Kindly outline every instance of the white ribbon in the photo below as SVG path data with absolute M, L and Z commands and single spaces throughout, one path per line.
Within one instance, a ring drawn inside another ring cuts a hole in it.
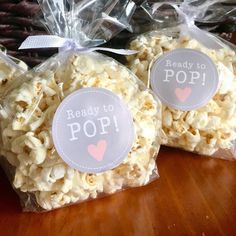
M 1 58 L 10 65 L 23 72 L 27 71 L 26 70 L 26 69 L 21 67 L 8 56 L 4 53 L 5 52 L 0 51 L 0 58 Z
M 224 47 L 224 45 L 219 39 L 215 37 L 211 34 L 197 27 L 194 22 L 194 18 L 186 14 L 183 9 L 184 9 L 185 5 L 180 5 L 180 9 L 177 5 L 170 2 L 166 2 L 168 3 L 154 3 L 152 9 L 153 7 L 154 12 L 160 7 L 163 5 L 167 4 L 173 7 L 179 16 L 183 17 L 185 23 L 180 25 L 180 34 L 183 35 L 188 35 L 195 39 L 205 46 L 206 47 L 212 49 L 220 49 Z
M 59 36 L 53 35 L 39 35 L 37 36 L 30 36 L 26 38 L 19 48 L 20 49 L 26 49 L 47 48 L 59 48 L 60 53 L 61 52 L 69 50 L 73 50 L 78 52 L 81 53 L 87 53 L 100 50 L 114 53 L 122 55 L 132 55 L 138 52 L 134 50 L 117 49 L 101 47 L 93 47 L 89 48 L 83 47 L 81 46 L 72 39 L 68 38 L 64 38 Z

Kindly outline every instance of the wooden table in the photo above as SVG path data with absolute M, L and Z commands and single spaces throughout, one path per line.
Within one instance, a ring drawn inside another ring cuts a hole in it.
M 177 235 L 184 236 L 197 235 L 201 236 L 236 235 L 236 162 L 227 161 L 210 158 L 205 158 L 179 150 L 166 148 L 162 148 L 157 161 L 161 178 L 155 181 L 146 187 L 127 190 L 105 198 L 88 202 L 47 213 L 36 214 L 32 213 L 22 213 L 20 207 L 17 196 L 11 188 L 3 173 L 0 173 L 0 186 L 1 190 L 0 201 L 0 235 L 5 236 L 13 236 L 59 235 L 94 236 L 98 235 L 103 236 L 128 236 Z

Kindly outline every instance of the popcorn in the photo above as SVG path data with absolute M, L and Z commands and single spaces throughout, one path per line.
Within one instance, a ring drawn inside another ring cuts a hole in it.
M 163 119 L 162 127 L 164 135 L 162 142 L 166 145 L 183 148 L 183 149 L 205 155 L 215 155 L 224 157 L 220 151 L 231 152 L 231 156 L 226 158 L 236 158 L 234 151 L 234 141 L 236 138 L 236 118 L 235 114 L 236 104 L 236 57 L 235 52 L 226 46 L 218 50 L 208 49 L 202 45 L 196 40 L 186 36 L 179 36 L 177 32 L 175 36 L 168 36 L 155 31 L 139 36 L 130 43 L 129 49 L 140 51 L 135 55 L 127 56 L 128 66 L 145 84 L 149 86 L 149 70 L 154 62 L 158 58 L 166 52 L 179 48 L 188 48 L 200 51 L 208 55 L 213 61 L 217 68 L 220 82 L 218 90 L 214 97 L 204 106 L 196 110 L 186 112 L 174 109 L 163 105 Z
M 10 64 L 3 59 L 0 58 L 0 95 L 4 94 L 8 89 L 9 88 L 13 85 L 14 79 L 22 73 L 22 71 Z M 14 60 L 15 60 L 19 67 L 26 71 L 27 69 L 27 65 L 23 62 L 19 60 L 15 59 L 11 59 Z
M 41 72 L 40 69 L 28 73 L 22 78 L 23 83 L 11 91 L 5 98 L 2 110 L 5 114 L 2 118 L 1 127 L 2 131 L 1 138 L 5 140 L 1 154 L 16 167 L 13 186 L 23 192 L 32 193 L 35 197 L 38 205 L 45 210 L 49 210 L 73 203 L 97 197 L 103 193 L 111 194 L 128 187 L 142 186 L 148 183 L 156 173 L 155 155 L 159 149 L 161 125 L 161 108 L 160 104 L 149 91 L 142 88 L 137 79 L 128 69 L 111 59 L 96 53 L 86 54 L 75 54 L 69 54 L 65 62 L 61 64 L 59 68 L 50 70 L 54 61 L 61 61 L 60 54 L 43 64 L 48 70 Z M 54 147 L 51 134 L 52 121 L 56 110 L 65 97 L 75 91 L 86 87 L 96 87 L 108 89 L 116 94 L 126 103 L 134 121 L 135 139 L 131 151 L 121 164 L 116 168 L 97 174 L 82 173 L 69 167 L 58 155 Z

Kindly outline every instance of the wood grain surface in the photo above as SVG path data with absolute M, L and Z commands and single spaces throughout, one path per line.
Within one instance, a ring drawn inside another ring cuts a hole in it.
M 157 180 L 145 187 L 127 190 L 108 197 L 72 206 L 46 213 L 34 214 L 36 213 L 22 213 L 17 196 L 11 188 L 7 180 L 2 172 L 0 172 L 0 235 L 5 236 L 25 236 L 50 235 L 103 236 L 129 236 L 178 235 L 182 236 L 187 235 L 213 236 L 224 235 L 230 236 L 236 235 L 236 162 L 222 160 L 211 158 L 207 158 L 175 149 L 166 148 L 162 148 L 157 160 L 159 171 L 161 178 Z

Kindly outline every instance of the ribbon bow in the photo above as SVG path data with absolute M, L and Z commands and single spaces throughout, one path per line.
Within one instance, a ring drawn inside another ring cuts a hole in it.
M 101 47 L 90 47 L 92 48 L 83 47 L 80 45 L 74 40 L 70 38 L 64 38 L 59 36 L 53 35 L 39 35 L 37 36 L 31 36 L 27 37 L 25 41 L 23 42 L 19 48 L 20 49 L 25 49 L 46 48 L 59 48 L 60 53 L 61 52 L 69 50 L 73 50 L 78 52 L 81 53 L 87 53 L 100 50 L 114 53 L 122 55 L 131 55 L 137 53 L 137 51 L 133 50 L 117 49 Z

